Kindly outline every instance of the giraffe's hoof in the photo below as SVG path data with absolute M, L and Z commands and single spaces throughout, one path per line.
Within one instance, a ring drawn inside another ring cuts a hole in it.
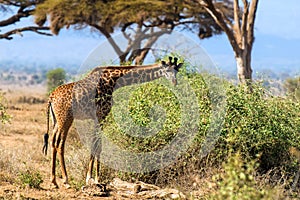
M 67 189 L 71 188 L 71 187 L 68 183 L 64 183 L 64 187 Z
M 87 186 L 95 184 L 95 180 L 92 178 L 88 178 L 90 179 L 86 180 L 86 185 L 89 185 Z
M 51 183 L 50 185 L 50 189 L 58 189 L 59 188 L 57 184 L 58 183 Z
M 98 197 L 107 197 L 108 195 L 108 191 L 106 190 L 106 186 L 102 184 L 92 184 L 94 185 L 84 186 L 81 188 L 82 192 L 88 194 L 89 196 Z

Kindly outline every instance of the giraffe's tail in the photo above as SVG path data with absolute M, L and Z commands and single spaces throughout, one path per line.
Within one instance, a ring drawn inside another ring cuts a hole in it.
M 50 115 L 51 103 L 52 102 L 48 101 L 46 115 L 47 113 L 47 131 L 44 135 L 44 140 L 43 151 L 44 155 L 47 155 L 48 144 L 49 142 L 48 143 L 49 137 L 49 120 L 50 116 L 48 115 Z

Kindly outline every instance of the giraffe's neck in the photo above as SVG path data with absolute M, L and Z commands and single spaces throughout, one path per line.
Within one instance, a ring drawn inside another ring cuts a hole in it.
M 159 78 L 164 76 L 163 69 L 161 66 L 162 65 L 156 64 L 158 65 L 146 66 L 137 67 L 130 69 L 123 69 L 119 77 L 116 78 L 116 82 L 115 85 L 117 88 L 134 84 L 138 84 L 148 82 Z
M 153 64 L 155 65 L 137 66 L 132 66 L 116 67 L 112 66 L 106 67 L 99 67 L 94 69 L 85 79 L 85 80 L 89 80 L 89 82 L 97 83 L 99 87 L 112 87 L 116 89 L 122 87 L 129 85 L 148 82 L 159 78 L 163 76 L 164 76 L 163 69 L 160 64 Z

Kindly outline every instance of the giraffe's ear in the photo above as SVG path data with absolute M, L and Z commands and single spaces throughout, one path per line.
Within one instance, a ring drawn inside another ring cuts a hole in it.
M 172 65 L 173 64 L 172 61 L 173 58 L 170 56 L 169 57 L 169 64 Z
M 182 67 L 183 63 L 179 63 L 176 67 L 175 65 L 175 70 L 180 71 L 178 70 Z
M 176 57 L 174 57 L 174 62 L 173 63 L 176 67 L 177 65 L 178 58 Z

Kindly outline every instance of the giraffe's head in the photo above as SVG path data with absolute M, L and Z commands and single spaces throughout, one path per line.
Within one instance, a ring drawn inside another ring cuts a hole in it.
M 173 58 L 171 57 L 169 57 L 169 61 L 167 64 L 165 61 L 161 61 L 162 67 L 162 73 L 164 77 L 165 77 L 175 85 L 177 84 L 177 77 L 176 77 L 178 70 L 182 67 L 183 63 L 181 63 L 177 64 L 178 58 L 174 57 L 174 62 L 172 62 Z

